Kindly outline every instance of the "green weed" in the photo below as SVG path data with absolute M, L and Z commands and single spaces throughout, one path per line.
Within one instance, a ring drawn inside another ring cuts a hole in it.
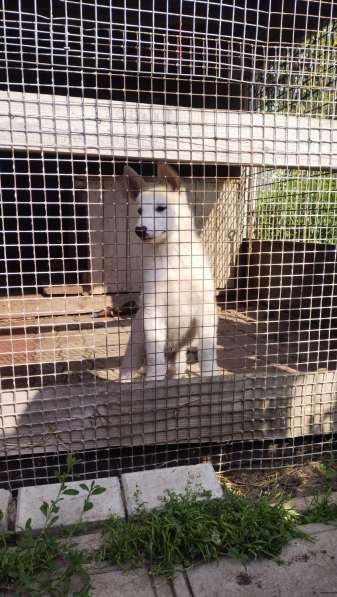
M 78 490 L 67 486 L 66 481 L 78 461 L 70 454 L 67 460 L 67 471 L 59 476 L 60 487 L 56 498 L 49 503 L 44 502 L 40 508 L 45 520 L 43 529 L 38 535 L 34 535 L 29 519 L 21 533 L 4 533 L 0 535 L 0 591 L 11 591 L 11 594 L 19 596 L 34 596 L 48 595 L 55 597 L 64 597 L 70 594 L 71 585 L 72 581 L 76 578 L 79 584 L 79 590 L 71 594 L 80 597 L 89 597 L 90 583 L 90 578 L 85 566 L 89 559 L 89 554 L 63 540 L 52 531 L 59 519 L 60 504 L 66 495 L 78 495 Z M 102 494 L 106 489 L 93 482 L 89 486 L 81 483 L 81 488 L 87 492 L 81 516 L 81 523 L 84 513 L 93 507 L 92 496 Z
M 272 506 L 266 498 L 252 499 L 227 491 L 223 498 L 211 499 L 208 493 L 199 494 L 187 489 L 185 495 L 167 494 L 162 509 L 148 513 L 141 506 L 136 516 L 126 521 L 113 518 L 105 524 L 102 547 L 99 553 L 99 558 L 120 566 L 130 566 L 146 564 L 154 574 L 173 575 L 177 568 L 190 566 L 193 562 L 214 560 L 224 555 L 232 556 L 242 561 L 264 557 L 273 558 L 279 555 L 283 547 L 293 538 L 303 535 L 297 527 L 298 517 L 294 512 L 287 510 L 282 501 Z
M 302 524 L 315 523 L 331 523 L 335 522 L 337 525 L 337 503 L 331 501 L 331 490 L 329 490 L 324 494 L 315 496 L 312 501 L 308 509 L 303 514 L 301 520 Z

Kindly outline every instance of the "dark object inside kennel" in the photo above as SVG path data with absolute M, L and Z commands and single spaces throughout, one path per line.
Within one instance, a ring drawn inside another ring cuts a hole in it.
M 17 154 L 13 161 L 12 156 L 2 153 L 1 158 L 1 185 L 2 193 L 1 216 L 3 229 L 0 245 L 0 295 L 5 296 L 35 294 L 51 286 L 81 284 L 88 269 L 88 214 L 84 195 L 79 196 L 73 185 L 73 177 L 69 171 L 69 162 L 56 159 L 56 155 L 46 156 Z

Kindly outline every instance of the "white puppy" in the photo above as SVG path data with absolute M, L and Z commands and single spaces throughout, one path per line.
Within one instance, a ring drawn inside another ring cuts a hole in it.
M 146 362 L 146 380 L 164 379 L 168 372 L 168 360 L 173 361 L 176 377 L 184 376 L 187 369 L 187 350 L 192 347 L 197 349 L 202 376 L 220 375 L 216 360 L 217 330 L 217 313 L 214 284 L 211 269 L 201 241 L 196 231 L 186 191 L 181 185 L 180 179 L 174 170 L 166 164 L 158 164 L 158 176 L 162 182 L 147 186 L 141 176 L 127 165 L 124 170 L 129 194 L 137 203 L 139 218 L 134 232 L 143 240 L 143 288 L 141 304 L 132 324 L 131 333 L 126 354 L 121 364 L 120 381 L 129 382 L 141 366 Z

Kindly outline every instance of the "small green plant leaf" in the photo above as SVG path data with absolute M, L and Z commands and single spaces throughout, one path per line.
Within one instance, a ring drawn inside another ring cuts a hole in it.
M 27 519 L 27 520 L 25 524 L 25 528 L 24 526 L 25 531 L 31 531 L 32 527 L 31 526 L 32 519 L 31 518 Z
M 74 455 L 68 453 L 66 462 L 68 470 L 72 470 L 75 465 L 78 464 L 79 461 L 78 460 Z
M 40 510 L 44 516 L 47 516 L 49 509 L 49 505 L 45 500 L 40 507 Z
M 63 490 L 63 494 L 65 495 L 74 496 L 79 494 L 79 491 L 76 489 L 70 488 L 66 488 L 68 489 Z
M 65 482 L 67 478 L 67 474 L 61 473 L 59 473 L 55 475 L 60 484 L 63 485 Z
M 55 523 L 59 520 L 59 516 L 55 516 L 53 517 L 49 520 L 48 525 L 49 528 L 55 525 Z
M 84 512 L 86 512 L 90 510 L 94 507 L 93 503 L 89 501 L 85 501 L 83 509 Z
M 85 491 L 89 492 L 89 488 L 88 485 L 84 484 L 86 483 L 82 483 L 78 486 L 81 486 L 79 487 Z
M 92 490 L 91 494 L 94 495 L 98 495 L 103 494 L 106 490 L 107 489 L 101 486 L 97 486 Z

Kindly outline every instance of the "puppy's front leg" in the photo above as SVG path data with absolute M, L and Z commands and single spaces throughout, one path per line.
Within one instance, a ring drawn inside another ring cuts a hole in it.
M 165 350 L 167 338 L 167 311 L 161 306 L 156 306 L 154 310 L 152 306 L 148 309 L 144 308 L 144 323 L 145 339 L 146 361 L 147 365 L 146 370 L 146 380 L 160 380 L 165 379 L 167 372 L 167 360 L 165 354 Z

